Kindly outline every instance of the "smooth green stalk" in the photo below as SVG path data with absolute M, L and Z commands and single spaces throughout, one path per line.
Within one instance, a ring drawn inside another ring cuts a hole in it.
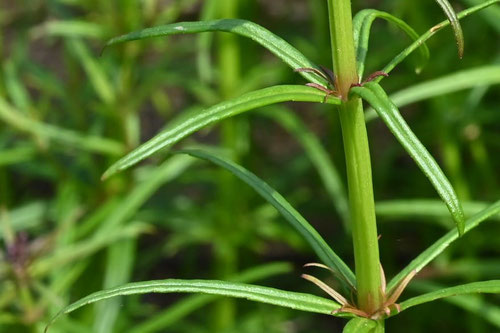
M 220 93 L 222 99 L 229 99 L 233 97 L 240 80 L 240 52 L 236 34 L 220 33 L 219 38 L 218 58 Z M 221 230 L 230 235 L 234 221 L 237 217 L 239 208 L 238 196 L 234 195 L 237 186 L 233 176 L 225 171 L 221 171 L 219 185 L 220 193 L 220 201 L 225 209 L 221 211 L 220 222 Z M 230 236 L 227 240 L 220 240 L 215 249 L 216 273 L 219 277 L 227 278 L 237 272 L 237 250 Z M 215 304 L 214 329 L 220 331 L 233 326 L 235 317 L 236 307 L 233 299 L 224 299 Z M 223 147 L 234 153 L 234 157 L 239 163 L 240 155 L 238 149 L 239 136 L 237 131 L 238 123 L 242 119 L 228 119 L 221 124 L 221 143 Z M 218 13 L 221 18 L 237 18 L 238 0 L 218 0 Z
M 357 98 L 347 99 L 351 84 L 358 82 L 352 28 L 351 6 L 349 0 L 328 0 L 331 39 L 334 67 L 334 71 L 337 76 L 337 87 L 344 101 L 339 109 L 345 152 L 348 182 L 355 264 L 355 270 L 357 281 L 357 299 L 358 307 L 368 313 L 372 313 L 379 309 L 383 301 L 380 270 L 379 255 L 370 156 L 367 134 L 361 100 Z

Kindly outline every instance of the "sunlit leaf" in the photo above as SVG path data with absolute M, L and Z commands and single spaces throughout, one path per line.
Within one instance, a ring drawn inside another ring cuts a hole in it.
M 107 290 L 96 292 L 77 301 L 65 308 L 55 317 L 51 321 L 49 325 L 53 323 L 61 314 L 67 314 L 87 305 L 103 300 L 118 296 L 155 293 L 199 293 L 224 296 L 247 299 L 253 301 L 304 311 L 330 315 L 332 311 L 339 308 L 338 304 L 331 300 L 308 294 L 287 291 L 266 287 L 240 283 L 211 280 L 184 280 L 168 279 L 166 280 L 160 280 L 131 283 Z
M 127 333 L 151 333 L 161 331 L 183 318 L 189 314 L 219 298 L 217 295 L 194 295 L 184 298 L 180 301 L 157 313 L 148 317 L 145 321 L 131 328 Z M 230 282 L 250 283 L 277 275 L 291 272 L 293 268 L 291 264 L 280 262 L 276 262 L 262 265 L 248 269 L 229 278 Z
M 464 213 L 455 191 L 437 163 L 427 150 L 421 143 L 412 131 L 400 114 L 399 111 L 386 94 L 384 90 L 377 83 L 371 82 L 361 87 L 356 87 L 352 88 L 353 93 L 357 94 L 368 101 L 398 140 L 428 178 L 440 196 L 446 204 L 454 220 L 460 234 L 463 234 L 465 220 Z
M 217 31 L 230 32 L 249 38 L 253 40 L 267 49 L 281 59 L 293 69 L 307 67 L 317 67 L 300 52 L 286 41 L 259 25 L 249 21 L 238 19 L 223 19 L 219 20 L 190 22 L 183 22 L 154 27 L 137 31 L 111 39 L 106 45 L 107 46 L 129 41 L 138 40 L 155 37 L 183 34 L 188 34 Z M 309 81 L 325 85 L 325 81 L 312 74 L 304 72 L 300 74 Z
M 178 118 L 170 123 L 167 128 L 151 139 L 137 148 L 114 164 L 104 173 L 103 178 L 104 179 L 137 163 L 164 148 L 172 145 L 196 131 L 202 128 L 238 114 L 260 107 L 286 101 L 322 102 L 325 94 L 318 90 L 310 87 L 297 85 L 285 85 L 266 88 L 248 93 L 230 100 L 225 101 L 209 108 L 189 114 L 183 114 Z M 331 96 L 326 102 L 332 104 L 339 104 L 340 100 Z

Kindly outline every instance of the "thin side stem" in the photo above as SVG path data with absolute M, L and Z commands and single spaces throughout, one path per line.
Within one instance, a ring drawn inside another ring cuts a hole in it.
M 383 305 L 382 283 L 380 273 L 380 266 L 371 167 L 368 139 L 361 100 L 357 97 L 347 100 L 350 87 L 358 82 L 358 76 L 356 72 L 356 65 L 352 27 L 351 5 L 349 0 L 328 0 L 329 15 L 334 69 L 338 79 L 338 88 L 344 101 L 339 109 L 346 161 L 355 263 L 355 267 L 357 282 L 357 306 L 366 313 L 373 313 Z

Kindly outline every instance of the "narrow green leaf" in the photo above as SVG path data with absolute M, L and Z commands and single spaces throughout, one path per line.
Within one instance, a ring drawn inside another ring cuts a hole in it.
M 411 307 L 425 303 L 448 297 L 459 295 L 481 293 L 493 293 L 500 294 L 500 280 L 492 280 L 488 281 L 476 282 L 457 286 L 443 289 L 421 295 L 409 299 L 405 301 L 400 303 L 401 311 L 405 310 Z
M 455 230 L 451 230 L 443 236 L 418 256 L 406 267 L 391 280 L 386 289 L 390 291 L 396 286 L 411 272 L 414 270 L 418 272 L 441 253 L 453 242 L 459 238 L 459 233 Z M 492 216 L 500 213 L 500 201 L 499 201 L 468 219 L 465 225 L 464 234 L 478 226 L 478 225 Z
M 45 330 L 46 332 L 50 325 L 62 314 L 67 314 L 76 310 L 86 305 L 114 297 L 119 296 L 154 293 L 198 293 L 225 296 L 247 299 L 253 301 L 265 303 L 297 310 L 330 315 L 332 311 L 340 307 L 338 304 L 331 300 L 308 294 L 287 291 L 266 287 L 240 283 L 211 280 L 184 280 L 168 279 L 166 280 L 160 280 L 131 283 L 118 287 L 93 293 L 81 299 L 65 308 L 51 320 Z
M 407 217 L 427 219 L 445 219 L 449 218 L 449 212 L 444 203 L 440 200 L 424 199 L 411 199 L 409 200 L 396 200 L 380 201 L 376 202 L 376 210 L 377 216 L 381 216 L 385 218 L 396 218 Z M 478 213 L 491 205 L 491 203 L 483 202 L 467 201 L 469 202 L 462 202 L 463 210 L 468 217 Z M 500 221 L 500 214 L 492 215 L 490 219 Z
M 457 16 L 453 8 L 447 0 L 434 0 L 439 4 L 443 10 L 448 19 L 449 20 L 454 32 L 457 44 L 459 57 L 462 58 L 464 50 L 464 39 L 462 29 Z
M 106 47 L 119 43 L 136 40 L 140 40 L 148 38 L 182 34 L 189 34 L 207 32 L 220 31 L 234 33 L 251 39 L 264 47 L 281 59 L 293 69 L 307 67 L 312 67 L 317 68 L 317 66 L 308 59 L 300 52 L 286 41 L 259 25 L 249 21 L 238 19 L 223 19 L 218 20 L 191 22 L 182 22 L 144 29 L 113 38 L 106 45 Z M 314 74 L 302 72 L 301 75 L 308 80 L 312 82 L 324 85 L 326 82 Z
M 357 317 L 355 318 L 349 320 L 349 321 L 344 328 L 342 332 L 345 333 L 375 333 L 379 331 L 378 326 L 381 326 L 380 325 L 377 321 L 366 318 Z
M 80 149 L 98 153 L 117 155 L 122 154 L 125 150 L 124 146 L 120 143 L 110 139 L 94 136 L 87 136 L 74 131 L 47 124 L 30 118 L 10 105 L 0 96 L 0 119 L 8 124 L 12 127 L 25 132 L 44 138 L 46 137 L 74 147 Z
M 211 107 L 195 113 L 184 114 L 169 124 L 167 128 L 147 142 L 143 144 L 121 159 L 114 164 L 103 174 L 102 178 L 105 179 L 112 175 L 129 167 L 152 155 L 163 148 L 170 146 L 196 131 L 207 126 L 249 110 L 268 105 L 286 101 L 319 102 L 323 101 L 325 93 L 311 87 L 296 85 L 284 85 L 266 88 L 245 94 L 234 99 L 228 100 Z M 326 102 L 332 104 L 340 104 L 340 99 L 329 97 Z
M 275 106 L 270 112 L 264 111 L 260 113 L 264 116 L 269 117 L 276 121 L 294 136 L 301 145 L 317 171 L 331 199 L 334 206 L 341 217 L 347 231 L 350 229 L 349 222 L 349 206 L 347 196 L 347 192 L 337 169 L 329 157 L 329 155 L 315 134 L 305 126 L 303 122 L 290 110 Z
M 248 170 L 239 165 L 210 153 L 204 151 L 191 149 L 179 152 L 188 154 L 195 157 L 209 161 L 224 168 L 232 173 L 250 186 L 266 200 L 277 209 L 282 216 L 303 236 L 310 245 L 321 260 L 328 266 L 336 270 L 345 280 L 351 287 L 355 287 L 355 276 L 346 264 L 342 260 L 328 245 L 315 229 L 310 225 L 304 217 L 291 206 L 285 198 L 266 183 Z
M 430 29 L 414 42 L 409 46 L 390 61 L 382 70 L 383 72 L 388 73 L 393 69 L 415 50 L 418 48 L 437 32 L 446 26 L 450 25 L 450 21 L 446 20 L 436 25 Z M 479 5 L 469 8 L 457 14 L 457 18 L 462 19 L 472 14 L 490 6 L 496 3 L 500 2 L 500 0 L 491 0 L 483 2 Z M 382 78 L 382 77 L 376 80 L 378 83 Z
M 378 83 L 370 82 L 361 87 L 354 87 L 352 91 L 368 101 L 398 140 L 428 178 L 440 196 L 446 204 L 454 220 L 460 234 L 463 234 L 465 220 L 463 210 L 456 194 L 452 186 L 437 163 L 411 130 L 400 114 L 398 109 L 392 102 Z
M 483 296 L 466 294 L 467 295 L 461 295 L 443 298 L 443 301 L 452 304 L 469 312 L 485 320 L 500 329 L 500 307 L 492 303 L 486 301 Z M 418 281 L 413 281 L 410 288 L 414 291 L 417 291 L 423 293 L 427 293 L 445 289 L 446 287 L 440 284 L 425 280 L 416 280 Z
M 500 65 L 488 65 L 460 71 L 431 80 L 414 85 L 390 95 L 391 99 L 396 106 L 401 107 L 416 102 L 445 94 L 475 87 L 491 85 L 500 83 Z M 365 119 L 368 122 L 376 118 L 377 114 L 375 110 L 367 110 L 365 114 Z
M 193 295 L 183 299 L 164 310 L 158 313 L 148 317 L 145 321 L 130 329 L 127 333 L 150 333 L 163 331 L 169 326 L 191 313 L 217 299 L 217 295 Z M 289 273 L 293 270 L 292 265 L 282 262 L 275 262 L 254 267 L 240 273 L 229 279 L 231 282 L 250 283 L 277 275 Z
M 353 26 L 354 40 L 355 44 L 358 75 L 362 78 L 364 71 L 365 61 L 368 49 L 371 25 L 375 19 L 380 18 L 395 24 L 413 40 L 417 40 L 419 36 L 414 29 L 402 20 L 388 13 L 382 11 L 371 9 L 365 9 L 357 13 L 353 19 Z M 420 61 L 416 70 L 418 74 L 429 60 L 429 50 L 425 43 L 424 43 L 419 46 L 420 53 L 419 57 Z

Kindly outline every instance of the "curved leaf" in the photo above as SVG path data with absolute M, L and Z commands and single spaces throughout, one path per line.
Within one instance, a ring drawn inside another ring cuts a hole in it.
M 282 216 L 301 234 L 310 245 L 321 260 L 328 266 L 335 270 L 344 278 L 344 282 L 348 283 L 351 287 L 355 287 L 355 276 L 349 268 L 328 245 L 315 229 L 310 225 L 304 217 L 291 206 L 285 198 L 266 183 L 248 170 L 239 165 L 210 153 L 204 151 L 193 149 L 179 151 L 195 157 L 209 161 L 218 165 L 229 171 L 253 188 L 258 193 L 266 200 L 277 209 Z
M 217 295 L 193 295 L 183 299 L 163 310 L 150 316 L 144 321 L 128 330 L 128 333 L 147 333 L 163 331 L 164 329 L 191 313 L 217 299 Z M 293 270 L 293 265 L 283 262 L 274 262 L 251 268 L 237 274 L 228 280 L 245 283 L 252 283 L 255 281 L 265 279 L 274 276 L 289 273 Z
M 447 0 L 435 0 L 440 6 L 443 10 L 449 21 L 454 31 L 455 37 L 457 44 L 459 57 L 462 58 L 464 50 L 464 39 L 462 29 L 457 16 L 453 8 Z
M 382 70 L 383 72 L 388 73 L 393 69 L 400 63 L 410 54 L 416 49 L 420 47 L 424 43 L 437 32 L 446 26 L 450 25 L 450 21 L 446 20 L 436 25 L 430 29 L 414 42 L 409 46 L 390 61 Z M 469 8 L 457 14 L 457 18 L 462 19 L 472 14 L 496 3 L 500 2 L 500 0 L 491 0 L 483 2 L 479 5 Z M 380 77 L 374 81 L 378 82 L 384 77 Z
M 483 319 L 498 328 L 500 328 L 500 307 L 492 303 L 487 301 L 479 295 L 458 295 L 460 296 L 448 297 L 442 300 L 446 302 L 471 313 Z M 427 293 L 445 289 L 445 286 L 429 281 L 424 281 L 421 280 L 412 282 L 411 287 L 413 291 L 423 292 Z
M 380 18 L 395 24 L 407 34 L 412 40 L 417 40 L 419 36 L 412 27 L 402 20 L 388 13 L 382 11 L 371 9 L 365 9 L 357 13 L 353 19 L 353 28 L 358 74 L 362 78 L 364 70 L 365 62 L 368 49 L 371 25 L 376 18 Z M 425 43 L 422 43 L 419 48 L 420 50 L 420 64 L 416 69 L 417 73 L 420 72 L 423 67 L 427 62 L 429 58 L 429 50 Z
M 390 95 L 390 97 L 394 104 L 399 107 L 422 100 L 461 90 L 479 86 L 483 86 L 500 83 L 500 65 L 488 65 L 456 72 L 442 77 L 424 82 L 414 85 Z M 367 122 L 375 119 L 377 115 L 375 110 L 368 110 L 365 114 L 365 119 Z
M 379 330 L 381 325 L 376 321 L 367 318 L 357 317 L 352 319 L 347 323 L 342 332 L 345 333 L 371 333 L 384 332 Z
M 272 118 L 276 121 L 294 136 L 301 145 L 319 174 L 323 184 L 343 222 L 346 230 L 350 230 L 349 221 L 349 207 L 346 190 L 338 171 L 330 158 L 328 153 L 322 145 L 320 141 L 313 132 L 306 127 L 299 117 L 289 110 L 276 106 L 269 112 L 260 112 L 264 116 Z
M 103 174 L 102 178 L 104 179 L 135 164 L 152 155 L 161 149 L 174 144 L 185 137 L 202 128 L 222 120 L 249 110 L 268 105 L 286 101 L 322 102 L 324 98 L 325 94 L 317 89 L 305 86 L 295 85 L 284 85 L 266 88 L 248 93 L 233 99 L 225 101 L 201 111 L 182 115 L 174 121 L 169 124 L 167 128 L 151 139 L 137 148 L 114 164 Z M 340 100 L 331 96 L 326 102 L 332 104 L 339 104 Z
M 186 280 L 169 279 L 162 280 L 139 282 L 126 284 L 118 287 L 93 293 L 64 308 L 59 314 L 54 317 L 45 329 L 46 332 L 50 325 L 62 314 L 67 314 L 87 305 L 103 300 L 118 296 L 154 293 L 198 293 L 225 296 L 245 299 L 284 307 L 298 310 L 323 314 L 331 314 L 332 310 L 338 309 L 339 305 L 331 300 L 308 294 L 287 291 L 266 287 L 240 283 L 211 280 Z
M 387 287 L 389 291 L 400 283 L 410 272 L 414 271 L 418 272 L 441 253 L 453 242 L 459 238 L 459 233 L 455 230 L 451 230 L 443 236 L 413 260 L 412 260 L 410 264 L 397 274 L 390 282 Z M 464 234 L 478 226 L 478 225 L 492 216 L 500 213 L 500 201 L 499 201 L 468 219 L 465 225 Z
M 493 280 L 489 281 L 476 282 L 457 286 L 443 289 L 428 293 L 415 297 L 409 299 L 405 301 L 400 303 L 401 311 L 405 310 L 411 307 L 425 303 L 448 297 L 459 295 L 479 293 L 500 293 L 500 280 Z
M 456 194 L 452 186 L 437 163 L 411 130 L 400 114 L 398 109 L 392 102 L 381 87 L 376 83 L 370 82 L 361 87 L 352 88 L 353 93 L 357 94 L 369 102 L 405 149 L 418 165 L 419 167 L 429 179 L 447 206 L 454 220 L 460 234 L 463 234 L 465 220 L 463 210 Z
M 299 68 L 310 67 L 317 68 L 317 66 L 308 59 L 300 52 L 286 41 L 259 25 L 250 21 L 239 19 L 223 19 L 217 20 L 190 22 L 182 22 L 144 29 L 116 37 L 107 42 L 105 47 L 119 43 L 155 37 L 159 37 L 172 35 L 219 31 L 234 33 L 251 39 L 264 47 L 281 59 L 287 64 L 294 69 Z M 300 74 L 309 81 L 324 85 L 327 83 L 317 76 L 310 73 L 301 72 Z

